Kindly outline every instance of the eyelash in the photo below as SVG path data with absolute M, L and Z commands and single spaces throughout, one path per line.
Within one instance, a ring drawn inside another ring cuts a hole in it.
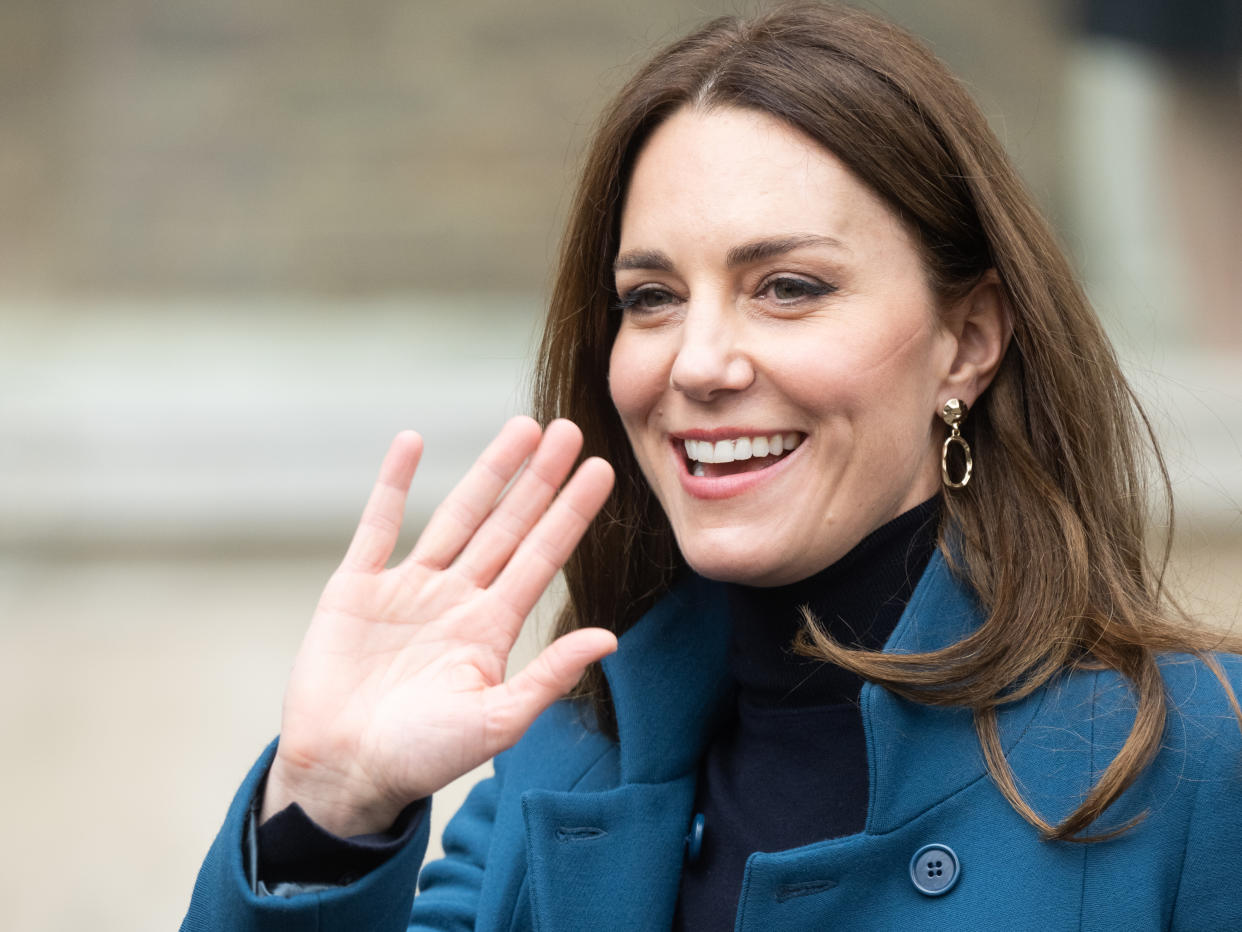
M 613 310 L 624 312 L 635 309 L 644 310 L 654 310 L 638 308 L 639 302 L 649 295 L 672 295 L 666 289 L 652 286 L 642 286 L 618 296 L 617 300 L 613 303 Z
M 758 296 L 770 291 L 780 284 L 793 284 L 802 289 L 802 294 L 795 298 L 782 300 L 776 299 L 780 304 L 791 305 L 803 300 L 827 296 L 838 290 L 836 286 L 828 283 L 791 276 L 778 276 L 765 281 L 756 294 Z M 675 295 L 667 289 L 657 286 L 641 286 L 617 297 L 612 309 L 624 312 L 632 310 L 645 311 L 653 311 L 672 302 L 665 301 L 653 308 L 641 308 L 639 304 L 647 295 L 664 296 L 677 300 Z

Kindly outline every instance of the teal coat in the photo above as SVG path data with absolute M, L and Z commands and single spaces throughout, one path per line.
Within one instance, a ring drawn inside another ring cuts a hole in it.
M 1242 929 L 1242 737 L 1222 687 L 1200 661 L 1175 655 L 1161 662 L 1171 704 L 1164 745 L 1156 761 L 1104 817 L 1110 826 L 1146 810 L 1144 822 L 1115 840 L 1092 845 L 1041 841 L 998 792 L 986 771 L 969 712 L 916 705 L 869 684 L 860 695 L 870 769 L 870 803 L 864 832 L 782 852 L 754 854 L 748 859 L 736 921 L 738 930 L 843 929 L 1063 930 Z M 349 887 L 285 897 L 254 895 L 246 876 L 242 853 L 248 807 L 270 760 L 271 748 L 246 778 L 199 876 L 183 930 L 337 930 L 465 929 L 555 932 L 668 929 L 674 911 L 694 799 L 696 772 L 711 720 L 725 700 L 728 617 L 719 587 L 696 578 L 677 588 L 625 635 L 605 666 L 617 710 L 619 744 L 584 727 L 575 706 L 564 702 L 547 711 L 515 748 L 495 758 L 495 776 L 478 785 L 445 831 L 445 858 L 420 869 L 428 830 L 381 867 Z M 999 718 L 1003 747 L 1028 801 L 1049 820 L 1059 820 L 1075 806 L 1120 747 L 1133 720 L 1131 693 L 1111 672 L 1079 671 L 1004 709 Z M 885 649 L 916 652 L 952 643 L 981 623 L 980 608 L 935 555 Z M 947 846 L 960 867 L 955 884 L 939 897 L 921 893 L 911 879 L 911 858 L 927 844 Z M 1242 692 L 1242 661 L 1222 657 L 1232 683 Z M 822 766 L 826 784 L 832 781 L 832 763 L 794 760 L 792 766 Z

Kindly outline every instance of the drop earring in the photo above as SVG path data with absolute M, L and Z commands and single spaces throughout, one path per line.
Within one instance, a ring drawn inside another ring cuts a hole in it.
M 961 488 L 966 486 L 971 477 L 973 469 L 972 451 L 968 443 L 960 434 L 960 427 L 968 412 L 966 403 L 957 398 L 951 398 L 944 405 L 939 415 L 950 428 L 950 435 L 946 438 L 942 447 L 941 470 L 943 484 L 951 488 Z M 959 482 L 950 477 L 948 466 L 949 449 L 954 445 L 959 446 L 964 457 L 964 472 Z

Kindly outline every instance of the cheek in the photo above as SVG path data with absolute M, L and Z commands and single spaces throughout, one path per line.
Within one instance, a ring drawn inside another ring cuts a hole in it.
M 933 370 L 933 334 L 928 330 L 882 333 L 859 328 L 840 340 L 802 346 L 783 360 L 784 384 L 806 407 L 818 411 L 830 423 L 836 421 L 838 429 L 849 432 L 840 440 L 860 444 L 873 453 L 881 449 L 904 449 L 922 436 L 935 406 L 939 382 Z
M 636 427 L 659 398 L 662 382 L 661 375 L 652 360 L 653 354 L 642 352 L 640 343 L 622 331 L 616 338 L 610 355 L 609 374 L 609 386 L 611 399 L 628 431 Z
M 782 346 L 783 352 L 771 358 L 771 374 L 787 391 L 808 406 L 847 415 L 881 405 L 895 393 L 904 393 L 906 384 L 910 381 L 914 362 L 902 348 L 859 329 L 833 333 L 827 338 L 792 340 Z
M 625 349 L 622 337 L 618 336 L 614 342 L 610 355 L 608 378 L 610 396 L 613 404 L 623 419 L 631 405 L 633 392 L 632 373 L 627 364 Z
M 642 474 L 649 485 L 656 487 L 653 471 L 659 439 L 659 431 L 652 425 L 652 414 L 657 411 L 662 387 L 667 381 L 652 363 L 653 354 L 644 350 L 641 343 L 625 336 L 623 330 L 615 340 L 609 360 L 609 389 L 612 402 L 619 415 L 633 454 Z

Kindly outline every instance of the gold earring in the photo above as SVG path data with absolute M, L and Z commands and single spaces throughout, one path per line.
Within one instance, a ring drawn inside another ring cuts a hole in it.
M 966 403 L 957 398 L 951 398 L 945 404 L 940 412 L 940 416 L 951 429 L 950 435 L 945 439 L 942 449 L 941 468 L 943 484 L 951 488 L 964 488 L 971 478 L 973 467 L 971 449 L 967 441 L 961 436 L 960 426 L 969 411 Z M 960 446 L 964 459 L 964 473 L 960 481 L 953 481 L 950 477 L 948 469 L 948 457 L 950 446 L 954 444 Z

